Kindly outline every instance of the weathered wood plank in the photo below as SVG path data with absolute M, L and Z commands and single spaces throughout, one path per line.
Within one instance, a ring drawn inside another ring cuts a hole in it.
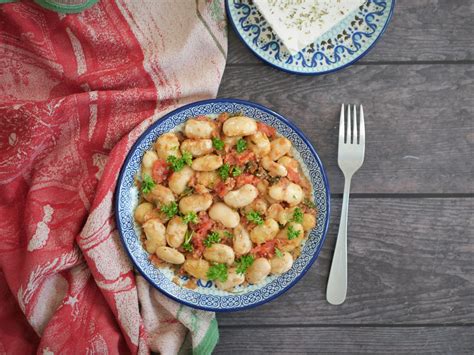
M 474 323 L 474 220 L 472 216 L 474 209 L 474 199 L 469 198 L 453 199 L 367 199 L 363 198 L 350 200 L 348 245 L 349 281 L 347 300 L 342 306 L 330 306 L 325 299 L 325 291 L 340 213 L 341 198 L 334 201 L 329 235 L 318 259 L 305 277 L 294 287 L 275 301 L 250 310 L 234 313 L 218 314 L 220 325 L 294 325 L 363 324 L 403 324 Z
M 416 354 L 438 353 L 447 354 L 472 354 L 474 350 L 473 327 L 413 327 L 403 328 L 381 327 L 356 327 L 280 328 L 250 328 L 222 328 L 219 343 L 214 354 L 297 354 L 318 353 L 322 354 L 335 353 L 339 354 L 346 353 L 352 354 L 356 353 L 403 354 L 411 353 Z
M 266 66 L 227 67 L 219 92 L 219 97 L 235 97 L 258 102 L 290 118 L 305 132 L 317 149 L 328 171 L 332 192 L 339 193 L 343 191 L 343 177 L 337 165 L 337 139 L 340 107 L 341 103 L 363 103 L 365 111 L 367 144 L 364 164 L 353 180 L 352 191 L 362 193 L 464 193 L 473 191 L 472 177 L 473 165 L 472 157 L 474 136 L 472 119 L 474 115 L 474 65 L 360 65 L 351 67 L 335 75 L 319 77 L 305 77 L 286 74 Z
M 420 0 L 416 1 L 408 0 L 397 0 L 394 16 L 385 34 L 372 50 L 359 63 L 386 61 L 411 61 L 474 60 L 474 27 L 472 1 L 468 0 Z M 245 46 L 235 34 L 233 29 L 229 29 L 229 50 L 228 63 L 255 63 L 260 62 Z

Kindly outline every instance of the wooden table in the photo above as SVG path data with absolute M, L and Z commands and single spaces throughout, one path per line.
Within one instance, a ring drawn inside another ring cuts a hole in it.
M 230 31 L 228 62 L 218 97 L 236 97 L 261 103 L 292 119 L 308 136 L 316 148 L 329 174 L 332 209 L 330 229 L 321 254 L 311 269 L 299 283 L 275 301 L 251 310 L 218 315 L 221 337 L 216 354 L 240 353 L 248 354 L 327 353 L 474 353 L 474 222 L 473 218 L 474 66 L 474 0 L 398 0 L 392 22 L 383 38 L 363 60 L 345 70 L 328 75 L 315 77 L 297 76 L 278 71 L 258 61 Z M 366 115 L 367 146 L 364 165 L 353 178 L 349 217 L 349 283 L 347 300 L 342 306 L 330 306 L 325 299 L 325 289 L 338 226 L 344 179 L 337 165 L 337 133 L 341 103 L 363 103 Z

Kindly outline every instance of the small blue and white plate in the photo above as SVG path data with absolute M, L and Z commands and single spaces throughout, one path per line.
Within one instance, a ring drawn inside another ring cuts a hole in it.
M 238 36 L 257 57 L 267 63 L 281 70 L 292 73 L 307 75 L 314 75 L 325 74 L 342 69 L 354 63 L 367 54 L 384 32 L 392 16 L 396 0 L 370 0 L 336 24 L 328 31 L 295 55 L 291 55 L 290 53 L 251 0 L 226 0 L 226 6 L 228 19 Z
M 236 311 L 256 306 L 267 302 L 277 297 L 293 286 L 306 272 L 316 259 L 323 244 L 328 226 L 330 210 L 330 193 L 325 170 L 316 152 L 309 141 L 299 129 L 287 119 L 263 106 L 246 101 L 234 99 L 216 99 L 196 102 L 175 110 L 153 124 L 140 136 L 129 152 L 120 173 L 115 194 L 115 211 L 117 227 L 125 248 L 138 271 L 156 288 L 169 297 L 179 302 L 192 307 L 212 311 Z M 182 286 L 188 278 L 182 276 L 177 285 L 175 276 L 171 270 L 156 268 L 149 260 L 149 255 L 144 249 L 140 241 L 140 228 L 133 219 L 133 212 L 138 202 L 138 192 L 133 180 L 140 170 L 142 158 L 146 150 L 150 149 L 157 138 L 164 133 L 174 130 L 189 118 L 199 115 L 216 115 L 224 111 L 231 112 L 240 112 L 277 129 L 279 134 L 291 140 L 295 149 L 295 158 L 299 158 L 306 167 L 306 174 L 310 178 L 314 193 L 314 202 L 318 209 L 317 226 L 309 235 L 302 248 L 301 255 L 297 258 L 289 271 L 281 275 L 268 277 L 263 283 L 244 287 L 239 285 L 233 293 L 219 290 L 211 281 L 198 280 L 196 289 L 192 290 Z

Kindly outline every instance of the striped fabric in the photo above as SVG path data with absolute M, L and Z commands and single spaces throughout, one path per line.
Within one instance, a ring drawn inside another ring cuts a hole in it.
M 149 125 L 177 107 L 197 100 L 215 97 L 225 65 L 227 45 L 223 0 L 163 0 L 157 1 L 102 0 L 79 14 L 62 14 L 45 9 L 34 2 L 17 2 L 0 5 L 0 305 L 0 354 L 55 353 L 147 353 L 151 350 L 165 354 L 188 353 L 191 349 L 198 354 L 210 353 L 219 338 L 214 314 L 187 308 L 163 296 L 136 274 L 121 245 L 114 222 L 113 199 L 117 176 L 128 150 L 137 138 Z M 70 7 L 72 1 L 63 0 L 55 3 Z M 42 4 L 54 2 L 43 0 Z

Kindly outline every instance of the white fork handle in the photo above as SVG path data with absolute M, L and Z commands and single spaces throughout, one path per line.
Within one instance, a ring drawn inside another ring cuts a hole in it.
M 339 305 L 345 301 L 347 290 L 347 229 L 348 211 L 350 190 L 351 176 L 345 178 L 345 182 L 342 207 L 339 229 L 334 253 L 329 276 L 326 295 L 327 300 L 330 304 Z

